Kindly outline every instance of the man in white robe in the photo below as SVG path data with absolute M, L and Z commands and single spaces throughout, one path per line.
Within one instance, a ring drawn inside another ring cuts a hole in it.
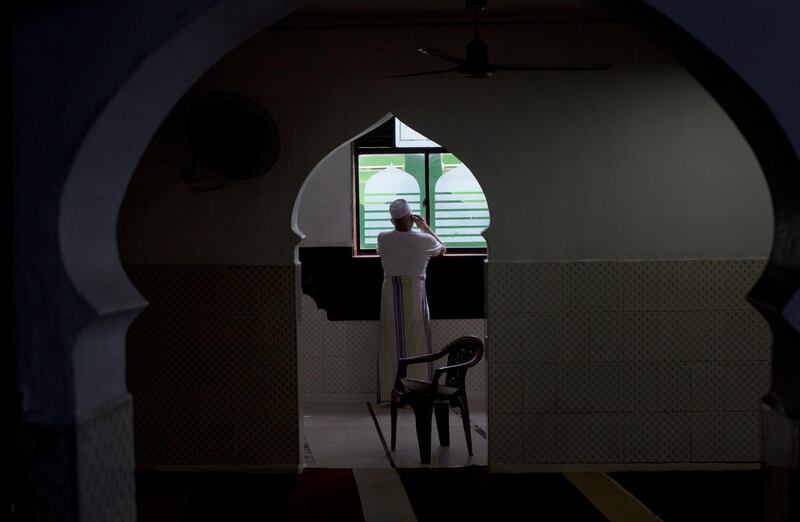
M 377 240 L 377 250 L 381 258 L 384 273 L 380 322 L 380 341 L 378 355 L 378 402 L 389 401 L 396 374 L 398 358 L 427 354 L 431 353 L 431 337 L 425 283 L 426 268 L 430 258 L 444 254 L 446 250 L 444 243 L 437 237 L 421 216 L 412 214 L 408 202 L 402 198 L 391 203 L 389 210 L 395 230 L 379 233 Z M 411 365 L 408 378 L 431 379 L 431 369 L 429 365 Z M 414 224 L 420 230 L 412 230 Z

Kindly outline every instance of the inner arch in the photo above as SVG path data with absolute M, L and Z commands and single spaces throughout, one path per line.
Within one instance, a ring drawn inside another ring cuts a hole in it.
M 388 204 L 395 198 L 408 199 L 415 213 L 421 213 L 453 252 L 483 253 L 487 245 L 482 235 L 490 225 L 490 214 L 486 196 L 475 174 L 453 153 L 389 113 L 363 132 L 331 151 L 317 164 L 304 181 L 295 201 L 292 217 L 292 228 L 302 241 L 297 247 L 320 246 L 352 246 L 358 252 L 374 253 L 376 233 L 392 228 L 388 216 Z M 343 211 L 344 200 L 352 210 L 347 220 Z

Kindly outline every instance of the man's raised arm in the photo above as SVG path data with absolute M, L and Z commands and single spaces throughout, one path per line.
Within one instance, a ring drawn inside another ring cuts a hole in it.
M 446 246 L 442 240 L 437 236 L 425 221 L 420 215 L 412 215 L 412 218 L 415 224 L 419 227 L 421 231 L 430 235 L 441 245 L 441 248 L 437 254 L 437 256 L 445 255 L 446 251 Z

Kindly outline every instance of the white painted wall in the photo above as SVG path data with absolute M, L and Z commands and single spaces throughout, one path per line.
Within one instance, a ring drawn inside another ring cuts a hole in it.
M 570 27 L 488 26 L 484 35 L 496 60 L 510 63 L 607 62 L 615 65 L 610 71 L 573 73 L 500 73 L 486 81 L 467 81 L 454 74 L 406 79 L 388 79 L 389 74 L 435 69 L 439 64 L 413 51 L 421 43 L 445 50 L 459 50 L 467 38 L 462 27 L 414 27 L 330 29 L 316 31 L 268 30 L 224 59 L 199 82 L 198 94 L 215 89 L 234 90 L 257 99 L 274 117 L 282 133 L 282 153 L 271 173 L 206 193 L 192 192 L 179 177 L 179 165 L 188 161 L 172 154 L 163 166 L 151 165 L 135 175 L 120 217 L 120 250 L 126 263 L 291 264 L 298 239 L 291 229 L 293 205 L 306 177 L 330 151 L 356 136 L 389 112 L 457 154 L 474 172 L 488 197 L 493 223 L 486 233 L 492 260 L 721 258 L 765 256 L 769 250 L 772 224 L 767 188 L 755 159 L 743 138 L 715 102 L 690 76 L 648 45 L 641 37 L 614 23 Z M 303 189 L 299 225 L 308 236 L 306 245 L 350 245 L 350 226 L 343 211 L 349 206 L 349 169 L 343 152 L 332 155 Z M 152 141 L 159 149 L 170 134 L 166 129 Z
M 462 152 L 490 195 L 493 224 L 488 234 L 494 260 L 502 254 L 513 259 L 602 259 L 755 257 L 768 255 L 771 235 L 771 217 L 767 191 L 753 154 L 733 125 L 708 94 L 681 69 L 664 65 L 616 71 L 618 77 L 597 83 L 597 91 L 579 94 L 570 83 L 550 78 L 536 99 L 524 100 L 523 87 L 508 91 L 509 100 L 498 103 L 503 110 L 487 110 L 480 114 L 481 127 L 507 129 L 503 135 L 483 134 L 462 137 L 469 145 Z M 352 221 L 342 208 L 352 209 L 350 150 L 346 145 L 321 162 L 312 173 L 299 204 L 299 224 L 307 237 L 301 246 L 352 246 Z M 430 122 L 443 134 L 455 133 L 460 120 L 437 119 Z M 453 105 L 470 101 L 457 92 L 451 96 Z
M 351 147 L 348 143 L 334 151 L 318 165 L 308 181 L 299 205 L 298 227 L 305 236 L 300 247 L 353 246 L 353 217 L 352 168 Z

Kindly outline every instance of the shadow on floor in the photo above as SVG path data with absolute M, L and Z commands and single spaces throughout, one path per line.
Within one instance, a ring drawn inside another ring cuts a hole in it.
M 760 520 L 762 505 L 762 476 L 760 470 L 730 470 L 726 471 L 671 471 L 649 472 L 627 472 L 609 473 L 609 476 L 634 496 L 665 522 L 682 521 L 736 520 L 747 521 L 755 521 Z

